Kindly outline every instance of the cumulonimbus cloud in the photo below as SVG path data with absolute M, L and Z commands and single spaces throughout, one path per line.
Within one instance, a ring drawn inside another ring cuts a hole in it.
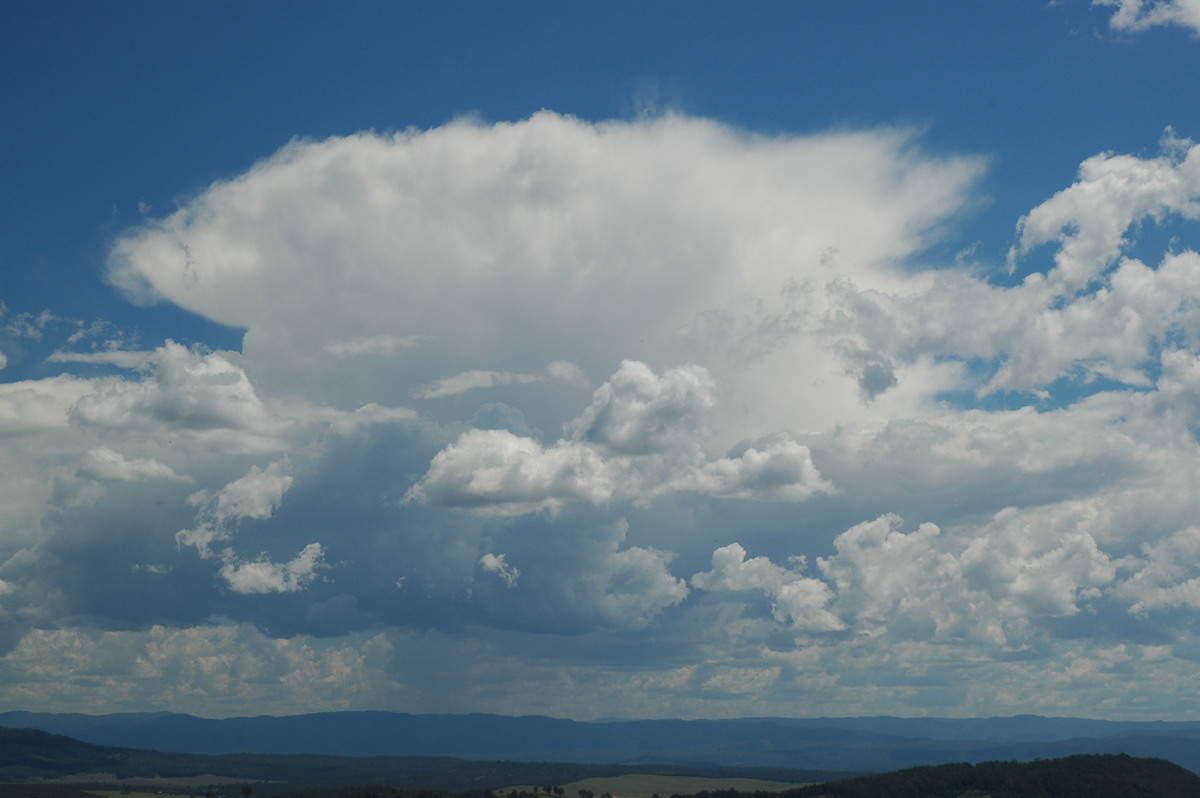
M 1196 220 L 1198 149 L 1172 134 L 1152 156 L 1099 155 L 1082 165 L 1078 179 L 1023 217 L 1009 263 L 937 266 L 914 258 L 968 201 L 983 160 L 930 156 L 911 132 L 888 130 L 763 137 L 685 115 L 594 124 L 549 112 L 515 123 L 456 122 L 431 130 L 301 141 L 120 237 L 110 256 L 111 279 L 140 300 L 162 299 L 247 331 L 241 353 L 180 346 L 57 357 L 64 367 L 125 367 L 116 377 L 54 377 L 0 385 L 0 579 L 0 625 L 13 655 L 0 668 L 103 645 L 155 678 L 197 650 L 234 669 L 267 646 L 258 634 L 155 628 L 217 616 L 291 634 L 349 635 L 380 628 L 408 652 L 440 647 L 430 660 L 461 662 L 461 680 L 436 694 L 450 702 L 479 681 L 560 662 L 595 693 L 703 714 L 715 694 L 764 714 L 787 697 L 828 695 L 831 708 L 851 706 L 883 673 L 896 682 L 887 698 L 898 712 L 938 674 L 977 667 L 963 691 L 986 703 L 993 683 L 1049 712 L 1081 700 L 1061 674 L 1097 668 L 1086 697 L 1104 694 L 1106 666 L 1136 659 L 1176 694 L 1195 692 L 1187 625 L 1196 609 L 1195 528 L 1200 498 L 1200 309 L 1200 255 L 1181 246 L 1154 260 L 1132 246 L 1143 223 Z M 273 691 L 281 673 L 298 673 L 294 696 L 339 668 L 385 690 L 412 661 L 388 662 L 377 639 L 311 651 L 293 637 L 263 661 Z M 121 568 L 129 595 L 154 598 L 135 619 L 96 577 L 98 561 Z M 61 627 L 84 611 L 98 630 L 93 642 Z M 47 336 L 54 325 L 30 316 L 19 332 Z M 262 687 L 263 711 L 295 705 Z M 492 709 L 523 706 L 515 686 Z M 288 592 L 287 607 L 260 597 Z M 1031 273 L 1016 285 L 1006 266 Z M 594 670 L 598 652 L 615 667 Z

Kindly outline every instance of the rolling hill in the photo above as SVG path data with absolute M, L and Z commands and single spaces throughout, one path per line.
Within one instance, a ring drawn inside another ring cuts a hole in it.
M 462 715 L 415 715 L 385 712 L 338 712 L 279 717 L 267 716 L 215 720 L 170 713 L 91 715 L 0 712 L 0 725 L 35 728 L 105 746 L 163 749 L 207 754 L 258 753 L 351 756 L 451 756 L 463 759 L 769 768 L 877 772 L 924 765 L 995 760 L 1025 761 L 1078 754 L 1125 754 L 1166 759 L 1200 773 L 1200 722 L 1122 722 L 1031 716 L 977 719 L 867 717 L 853 718 L 604 721 L 582 722 L 534 716 Z

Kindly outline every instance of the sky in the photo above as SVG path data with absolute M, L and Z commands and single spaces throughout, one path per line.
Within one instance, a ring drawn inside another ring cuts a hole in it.
M 0 16 L 0 707 L 36 711 L 175 711 L 210 717 L 366 709 L 593 718 L 1050 715 L 1143 720 L 1200 718 L 1200 103 L 1200 3 L 1195 0 L 973 0 L 798 2 L 193 2 L 7 0 Z

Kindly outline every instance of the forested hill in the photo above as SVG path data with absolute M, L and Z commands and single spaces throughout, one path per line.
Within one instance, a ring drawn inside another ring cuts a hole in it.
M 560 785 L 591 778 L 611 778 L 635 773 L 720 778 L 738 778 L 791 783 L 826 781 L 861 774 L 821 770 L 620 764 L 467 760 L 451 757 L 413 756 L 346 757 L 310 754 L 265 754 L 251 753 L 210 755 L 98 746 L 33 729 L 0 728 L 0 782 L 39 782 L 48 779 L 79 783 L 151 780 L 181 782 L 209 776 L 215 782 L 253 784 L 256 797 L 321 786 L 332 789 L 352 785 L 374 784 L 412 791 L 427 790 L 454 792 L 497 790 L 510 785 Z M 0 798 L 11 794 L 0 790 Z
M 0 713 L 0 725 L 41 729 L 99 745 L 211 754 L 258 753 L 352 756 L 447 756 L 478 760 L 661 764 L 791 768 L 868 772 L 953 762 L 1020 761 L 1085 754 L 1117 754 L 1166 759 L 1200 773 L 1200 722 L 1123 722 L 1029 716 L 965 719 L 863 717 L 859 718 L 754 718 L 719 720 L 576 721 L 533 716 L 463 715 L 415 715 L 377 711 L 210 719 L 170 713 L 91 715 L 17 712 Z
M 828 783 L 775 793 L 725 791 L 703 792 L 693 796 L 670 796 L 674 798 L 1195 798 L 1200 795 L 1200 776 L 1164 760 L 1114 755 L 1079 755 L 1055 760 L 1040 760 L 1028 763 L 998 762 L 928 766 Z M 483 794 L 472 793 L 467 796 L 375 788 L 353 787 L 291 794 L 274 798 L 486 798 Z
M 730 792 L 702 793 L 694 798 L 896 798 L 1197 798 L 1200 794 L 1200 776 L 1165 760 L 1114 755 L 1078 755 L 1059 759 L 1028 762 L 990 762 L 975 764 L 961 763 L 920 767 L 806 787 L 777 794 L 765 793 L 750 794 Z
M 0 781 L 37 780 L 39 795 L 59 795 L 49 788 L 68 790 L 68 784 L 50 785 L 40 779 L 57 777 L 66 782 L 96 782 L 99 773 L 110 773 L 100 781 L 142 775 L 231 777 L 254 786 L 254 794 L 279 798 L 461 798 L 465 792 L 476 798 L 492 798 L 492 792 L 513 784 L 569 784 L 585 779 L 641 772 L 663 774 L 687 771 L 711 778 L 736 776 L 764 778 L 772 775 L 747 769 L 552 763 L 482 762 L 440 757 L 384 757 L 352 758 L 305 755 L 192 755 L 100 747 L 35 730 L 0 729 Z M 1200 798 L 1200 776 L 1165 760 L 1101 754 L 1027 762 L 1001 761 L 926 766 L 855 778 L 842 774 L 793 771 L 773 775 L 792 783 L 824 782 L 779 793 L 743 793 L 728 791 L 698 794 L 700 798 L 952 798 Z M 0 798 L 28 795 L 19 785 L 0 786 Z

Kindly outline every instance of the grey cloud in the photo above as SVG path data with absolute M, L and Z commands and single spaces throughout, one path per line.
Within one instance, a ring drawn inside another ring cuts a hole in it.
M 91 393 L 80 398 L 70 410 L 74 423 L 94 427 L 169 432 L 190 437 L 205 444 L 235 451 L 271 450 L 281 447 L 276 438 L 281 426 L 263 405 L 245 371 L 220 354 L 194 351 L 170 341 L 154 353 L 150 378 L 140 380 L 108 379 L 97 382 Z
M 644 363 L 624 360 L 620 367 L 594 394 L 592 404 L 567 428 L 575 439 L 600 446 L 619 455 L 644 455 L 688 445 L 703 437 L 703 416 L 716 403 L 716 383 L 706 369 L 694 365 L 667 369 L 660 378 Z
M 337 340 L 325 344 L 322 349 L 338 358 L 351 358 L 373 356 L 389 356 L 403 350 L 419 345 L 424 339 L 418 335 L 402 336 L 384 335 Z
M 535 438 L 540 437 L 540 432 L 530 428 L 526 421 L 524 414 L 520 409 L 503 403 L 490 403 L 479 406 L 471 420 L 471 426 L 478 429 L 502 429 L 522 437 Z
M 629 527 L 625 519 L 607 520 L 577 513 L 567 513 L 556 523 L 538 515 L 488 524 L 483 544 L 505 552 L 504 563 L 490 562 L 521 574 L 520 582 L 492 578 L 475 582 L 481 600 L 473 611 L 502 627 L 575 634 L 596 629 L 630 632 L 653 624 L 663 612 L 683 601 L 689 592 L 685 581 L 669 572 L 673 554 L 653 548 L 625 545 Z
M 130 460 L 119 453 L 105 447 L 97 447 L 90 450 L 81 458 L 77 473 L 81 476 L 104 480 L 139 481 L 157 479 L 164 479 L 174 481 L 188 481 L 187 477 L 181 477 L 170 467 L 151 458 L 137 458 Z

